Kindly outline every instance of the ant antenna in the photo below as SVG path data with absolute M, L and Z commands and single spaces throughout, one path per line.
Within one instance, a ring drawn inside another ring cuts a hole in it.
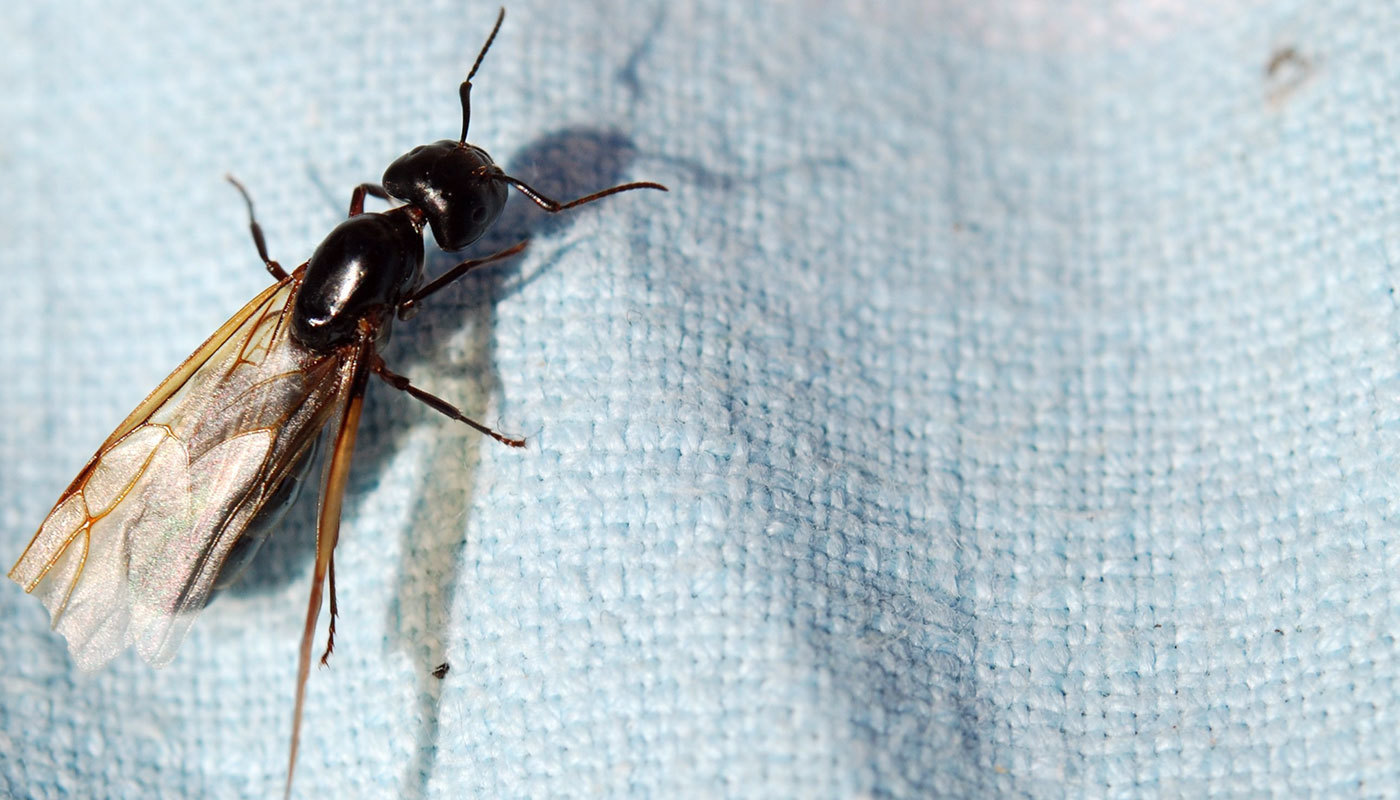
M 470 120 L 470 92 L 472 87 L 471 80 L 476 73 L 495 38 L 503 21 L 505 11 L 503 6 L 499 12 L 498 17 L 492 30 L 471 68 L 467 77 L 459 87 L 459 92 L 462 110 L 462 130 L 458 144 L 465 144 Z

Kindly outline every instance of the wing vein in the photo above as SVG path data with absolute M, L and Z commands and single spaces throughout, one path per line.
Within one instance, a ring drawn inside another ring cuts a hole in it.
M 47 605 L 54 628 L 67 638 L 71 654 L 81 668 L 96 669 L 133 643 L 146 661 L 159 666 L 172 658 L 194 615 L 206 605 L 230 552 L 292 473 L 332 413 L 342 408 L 344 354 L 316 355 L 291 338 L 288 319 L 303 272 L 299 271 L 255 297 L 198 348 L 119 425 L 60 498 L 8 575 Z

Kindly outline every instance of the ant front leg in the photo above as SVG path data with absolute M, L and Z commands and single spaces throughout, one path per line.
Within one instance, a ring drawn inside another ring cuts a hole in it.
M 398 318 L 405 320 L 412 318 L 417 312 L 419 303 L 427 297 L 455 281 L 471 270 L 512 256 L 524 250 L 529 242 L 523 241 L 502 251 L 480 258 L 463 261 L 417 291 L 410 297 L 402 301 L 398 307 Z
M 259 256 L 272 277 L 279 283 L 286 280 L 289 276 L 277 261 L 270 259 L 267 249 L 263 232 L 255 217 L 253 205 L 250 195 L 244 186 L 230 174 L 225 177 L 239 192 L 245 201 L 249 216 L 249 227 Z
M 390 200 L 388 193 L 379 184 L 363 183 L 353 189 L 348 216 L 353 217 L 363 214 L 364 199 L 367 194 L 385 200 Z

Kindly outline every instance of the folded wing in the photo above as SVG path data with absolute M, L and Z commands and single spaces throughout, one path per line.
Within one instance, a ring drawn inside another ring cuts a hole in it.
M 113 433 L 62 495 L 9 575 L 49 608 L 54 629 L 66 636 L 72 657 L 81 669 L 97 669 L 132 644 L 149 664 L 160 667 L 172 658 L 194 617 L 203 607 L 231 549 L 335 412 L 341 391 L 338 367 L 343 356 L 312 354 L 289 335 L 289 310 L 300 279 L 299 273 L 261 293 L 223 326 L 153 392 Z

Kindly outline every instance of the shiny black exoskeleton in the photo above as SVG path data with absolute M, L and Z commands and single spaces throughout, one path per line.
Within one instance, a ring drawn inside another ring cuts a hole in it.
M 547 212 L 554 213 L 619 192 L 641 188 L 666 189 L 650 182 L 620 185 L 562 204 L 503 172 L 484 150 L 466 142 L 470 116 L 470 83 L 501 26 L 504 10 L 459 90 L 463 127 L 458 141 L 444 140 L 416 148 L 392 162 L 379 184 L 363 184 L 353 189 L 348 219 L 335 227 L 301 268 L 290 274 L 270 257 L 246 190 L 230 177 L 248 204 L 251 233 L 259 255 L 278 283 L 277 292 L 291 291 L 287 343 L 301 346 L 284 354 L 308 367 L 330 364 L 334 371 L 319 370 L 320 380 L 336 380 L 336 399 L 326 440 L 332 442 L 322 480 L 323 490 L 317 525 L 317 557 L 301 648 L 285 796 L 290 796 L 311 655 L 311 644 L 321 606 L 323 584 L 329 590 L 331 615 L 323 666 L 333 647 L 336 607 L 333 555 L 354 441 L 369 373 L 437 410 L 508 446 L 525 447 L 524 439 L 505 436 L 469 418 L 451 404 L 412 385 L 408 378 L 390 371 L 378 353 L 395 316 L 405 320 L 416 311 L 418 303 L 472 269 L 513 255 L 524 249 L 524 242 L 483 258 L 464 261 L 425 284 L 423 230 L 429 226 L 439 247 L 452 252 L 477 241 L 501 215 L 511 185 Z M 215 588 L 222 589 L 248 560 L 302 485 L 316 454 L 304 445 L 289 472 L 283 472 L 277 485 L 227 556 L 227 575 L 221 573 Z M 403 203 L 384 212 L 364 212 L 366 194 Z M 445 663 L 431 674 L 441 679 L 449 669 Z M 256 396 L 251 389 L 239 397 Z
M 391 313 L 422 280 L 424 257 L 422 230 L 423 215 L 409 205 L 383 213 L 363 213 L 343 221 L 320 243 L 307 263 L 301 287 L 296 295 L 291 334 L 312 351 L 325 352 L 353 342 L 357 335 L 359 321 L 377 313 L 383 315 L 382 320 L 374 320 L 376 328 L 382 328 L 386 336 Z
M 438 246 L 447 251 L 457 251 L 478 240 L 500 216 L 507 199 L 507 185 L 502 172 L 487 153 L 479 147 L 450 140 L 441 140 L 432 144 L 417 147 L 393 162 L 385 171 L 381 182 L 387 193 L 421 209 L 426 217 Z
M 666 190 L 661 184 L 641 182 L 618 185 L 563 204 L 544 196 L 525 183 L 504 173 L 483 149 L 465 142 L 470 120 L 470 83 L 497 33 L 504 16 L 504 10 L 459 90 L 462 112 L 462 131 L 458 141 L 442 140 L 412 149 L 386 168 L 381 185 L 363 184 L 353 191 L 349 217 L 326 237 L 306 264 L 294 302 L 291 335 L 309 351 L 327 354 L 360 341 L 368 327 L 376 344 L 386 339 L 393 316 L 409 318 L 422 300 L 472 269 L 513 255 L 524 249 L 524 242 L 487 257 L 465 261 L 424 285 L 422 229 L 429 226 L 439 248 L 456 251 L 478 240 L 501 215 L 511 185 L 547 212 L 554 213 L 620 192 L 642 188 Z M 468 422 L 450 405 L 408 385 L 407 380 L 387 371 L 376 358 L 375 373 L 448 415 Z M 286 280 L 290 276 L 267 255 L 264 239 L 248 201 L 251 231 L 260 256 L 275 279 Z M 401 201 L 404 205 L 379 213 L 363 211 L 365 195 Z M 514 442 L 491 432 L 500 441 Z

